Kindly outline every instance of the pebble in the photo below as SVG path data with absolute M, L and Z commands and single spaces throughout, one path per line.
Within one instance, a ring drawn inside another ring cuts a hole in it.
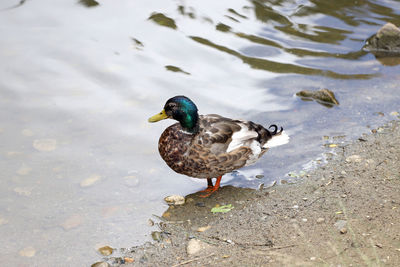
M 345 227 L 347 223 L 347 221 L 343 220 L 339 220 L 333 225 L 340 230 L 343 228 L 345 228 Z
M 345 161 L 348 163 L 358 163 L 362 161 L 362 159 L 360 155 L 354 155 L 347 157 Z
M 312 261 L 315 261 L 316 259 L 316 257 L 310 257 L 311 262 Z
M 157 231 L 152 231 L 154 232 L 151 232 L 152 239 L 155 241 L 161 241 L 162 239 L 162 237 L 161 232 Z
M 14 192 L 20 195 L 25 196 L 30 196 L 31 194 L 31 190 L 33 189 L 28 188 L 16 187 L 15 189 L 14 187 Z
M 187 251 L 188 255 L 194 255 L 198 254 L 203 250 L 207 249 L 209 246 L 209 245 L 197 239 L 191 239 L 188 243 L 187 247 Z
M 307 222 L 308 220 L 305 218 L 302 219 L 303 222 Z
M 298 205 L 295 205 L 291 208 L 296 209 L 300 208 L 299 207 Z
M 80 186 L 83 187 L 88 187 L 92 185 L 98 181 L 101 177 L 100 175 L 93 175 L 88 178 L 82 181 L 81 180 Z
M 124 257 L 124 261 L 127 263 L 133 263 L 134 261 L 134 259 L 129 257 Z
M 255 178 L 260 179 L 264 178 L 264 175 L 256 175 Z
M 22 135 L 23 135 L 27 137 L 33 136 L 34 134 L 32 130 L 28 129 L 24 129 L 21 131 Z
M 83 221 L 83 219 L 80 215 L 76 214 L 74 214 L 64 221 L 61 225 L 64 229 L 65 230 L 70 230 L 70 229 L 78 227 Z
M 150 226 L 154 226 L 155 224 L 153 220 L 152 219 L 148 219 L 148 225 Z
M 8 222 L 8 220 L 4 218 L 0 217 L 0 226 L 3 225 L 7 224 Z
M 322 223 L 326 220 L 325 219 L 321 217 L 317 219 L 317 223 Z
M 110 264 L 106 262 L 97 262 L 93 264 L 92 263 L 91 267 L 110 267 Z
M 209 226 L 199 227 L 197 230 L 197 232 L 203 232 L 211 228 L 211 226 L 207 225 Z
M 164 200 L 167 204 L 172 205 L 181 205 L 185 204 L 185 198 L 183 196 L 177 195 L 170 195 L 172 196 L 168 196 L 164 198 Z
M 49 152 L 55 150 L 57 146 L 57 141 L 54 139 L 35 139 L 33 143 L 33 147 L 37 150 L 43 152 Z
M 99 253 L 103 255 L 104 256 L 108 256 L 112 254 L 113 252 L 113 248 L 112 248 L 109 246 L 106 246 L 102 247 L 98 249 Z
M 340 231 L 341 234 L 346 234 L 347 232 L 347 228 L 343 227 L 345 228 L 341 228 Z
M 35 256 L 36 252 L 36 250 L 31 246 L 27 247 L 26 247 L 19 251 L 19 255 L 25 257 L 31 257 Z
M 29 167 L 25 165 L 22 165 L 17 171 L 16 173 L 19 175 L 26 175 L 30 173 L 32 169 Z

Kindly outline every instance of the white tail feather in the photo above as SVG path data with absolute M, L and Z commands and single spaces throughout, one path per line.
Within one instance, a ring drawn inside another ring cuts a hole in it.
M 284 130 L 281 134 L 274 136 L 262 147 L 267 148 L 269 148 L 278 146 L 283 145 L 288 143 L 290 138 L 289 135 L 288 136 Z

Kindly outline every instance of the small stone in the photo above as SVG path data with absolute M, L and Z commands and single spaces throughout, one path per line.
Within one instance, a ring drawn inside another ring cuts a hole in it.
M 168 196 L 164 198 L 165 202 L 170 205 L 181 205 L 185 204 L 185 198 L 183 196 L 175 195 L 170 195 L 172 196 Z
M 61 225 L 65 230 L 70 230 L 70 229 L 78 227 L 83 221 L 83 219 L 80 215 L 76 214 L 74 214 L 65 220 Z
M 26 247 L 19 251 L 19 255 L 25 257 L 31 257 L 35 256 L 36 252 L 36 250 L 31 246 L 27 247 Z
M 101 177 L 102 176 L 97 175 L 93 175 L 88 178 L 82 181 L 81 180 L 80 186 L 83 187 L 88 187 L 92 185 L 98 181 Z
M 97 262 L 93 264 L 92 263 L 91 267 L 110 267 L 110 264 L 106 262 Z
M 341 234 L 346 234 L 347 232 L 347 228 L 343 227 L 345 228 L 341 228 L 340 231 Z
M 316 257 L 310 257 L 311 262 L 312 261 L 315 261 L 316 259 Z
M 295 205 L 291 208 L 296 209 L 300 208 L 299 207 L 298 205 Z
M 308 220 L 305 218 L 302 219 L 303 222 L 307 222 Z
M 16 187 L 15 189 L 14 187 L 14 192 L 22 196 L 30 196 L 31 194 L 32 189 L 28 188 Z
M 8 222 L 8 220 L 0 217 L 0 226 L 3 225 L 7 224 Z
M 347 157 L 345 161 L 348 163 L 358 163 L 362 161 L 362 159 L 360 155 L 354 155 Z
M 134 259 L 129 257 L 124 257 L 124 261 L 127 263 L 133 263 L 134 261 Z
M 305 197 L 301 199 L 304 201 L 307 201 L 309 199 Z
M 346 175 L 347 173 L 347 172 L 343 170 L 344 171 L 341 171 L 342 176 L 343 175 Z
M 264 178 L 264 175 L 256 175 L 255 178 L 260 179 Z
M 16 173 L 19 175 L 26 175 L 30 173 L 32 169 L 29 167 L 25 165 L 23 165 L 19 168 L 21 169 L 18 169 Z
M 104 256 L 108 256 L 112 254 L 113 252 L 113 248 L 112 248 L 109 246 L 106 246 L 102 247 L 98 249 L 99 253 L 103 255 Z
M 187 251 L 188 255 L 196 255 L 200 253 L 202 251 L 210 247 L 209 245 L 197 239 L 191 239 L 188 243 L 187 247 Z
M 25 129 L 21 131 L 22 135 L 23 135 L 27 137 L 33 136 L 34 134 L 32 130 L 28 129 Z
M 341 229 L 345 227 L 347 223 L 347 221 L 343 220 L 338 220 L 334 225 L 336 228 L 340 230 Z
M 152 219 L 148 219 L 148 225 L 150 226 L 154 226 L 155 224 L 153 220 Z
M 157 231 L 153 231 L 151 234 L 153 240 L 156 241 L 161 241 L 162 239 L 162 237 L 161 232 Z
M 209 226 L 199 227 L 197 230 L 197 232 L 203 232 L 211 228 L 211 226 L 207 225 Z
M 49 152 L 55 150 L 57 145 L 57 141 L 54 139 L 38 139 L 33 141 L 33 147 L 39 151 L 44 152 Z
M 317 219 L 317 223 L 322 223 L 326 220 L 325 219 L 321 217 Z

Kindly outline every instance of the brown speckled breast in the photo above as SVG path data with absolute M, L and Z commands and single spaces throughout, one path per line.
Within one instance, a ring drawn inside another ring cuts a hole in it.
M 165 130 L 160 137 L 159 142 L 159 152 L 161 156 L 170 168 L 179 173 L 185 174 L 191 176 L 188 173 L 186 159 L 185 155 L 191 142 L 192 142 L 193 136 L 192 134 L 189 134 L 182 131 L 179 123 L 175 123 L 177 124 L 172 125 Z

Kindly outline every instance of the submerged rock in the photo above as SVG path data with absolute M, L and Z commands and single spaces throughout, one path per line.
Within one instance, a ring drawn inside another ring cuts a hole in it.
M 105 246 L 103 247 L 102 247 L 98 249 L 99 253 L 105 256 L 108 256 L 112 254 L 113 252 L 113 248 L 112 248 L 109 246 Z
M 83 187 L 88 187 L 92 185 L 96 182 L 102 177 L 98 175 L 93 175 L 80 182 L 80 186 Z
M 296 92 L 296 96 L 299 96 L 302 100 L 307 101 L 309 101 L 314 100 L 323 105 L 327 107 L 331 107 L 335 105 L 339 105 L 338 101 L 335 97 L 334 93 L 328 89 L 322 89 L 320 90 L 314 91 L 308 90 L 304 90 L 297 93 Z
M 31 246 L 27 247 L 26 247 L 19 251 L 19 255 L 25 257 L 31 257 L 35 256 L 36 252 L 35 248 L 34 248 Z
M 105 262 L 97 262 L 93 264 L 92 263 L 91 267 L 109 267 L 110 265 L 109 263 Z
M 33 141 L 33 147 L 37 150 L 43 152 L 49 152 L 55 150 L 57 146 L 57 141 L 54 139 L 38 139 Z

